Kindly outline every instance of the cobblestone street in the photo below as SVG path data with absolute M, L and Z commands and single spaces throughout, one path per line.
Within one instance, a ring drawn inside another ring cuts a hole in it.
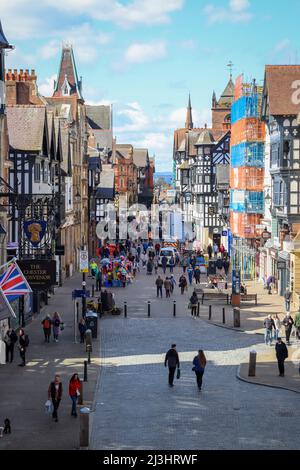
M 155 300 L 154 278 L 141 273 L 135 284 L 128 289 L 116 291 L 116 299 L 128 301 L 128 318 L 118 317 L 104 317 L 101 322 L 101 371 L 96 394 L 96 410 L 93 417 L 91 448 L 96 449 L 299 449 L 298 428 L 299 415 L 297 394 L 288 391 L 271 389 L 239 381 L 236 376 L 239 364 L 248 358 L 250 349 L 254 347 L 259 352 L 265 349 L 262 336 L 250 335 L 216 327 L 198 319 L 192 319 L 186 305 L 191 292 L 181 297 L 178 286 L 172 300 L 177 299 L 177 318 L 172 317 L 172 303 L 165 299 Z M 164 355 L 172 342 L 176 342 L 181 361 L 181 379 L 176 380 L 174 389 L 169 389 L 167 382 L 167 369 L 163 368 Z M 192 360 L 198 348 L 203 348 L 208 358 L 202 393 L 198 391 L 192 370 Z M 151 318 L 147 318 L 147 300 L 152 300 Z

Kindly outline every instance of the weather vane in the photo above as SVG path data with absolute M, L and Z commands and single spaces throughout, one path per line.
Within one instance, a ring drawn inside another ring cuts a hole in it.
M 230 78 L 232 78 L 233 67 L 234 65 L 232 61 L 230 61 L 227 66 L 228 68 L 229 66 L 230 72 Z

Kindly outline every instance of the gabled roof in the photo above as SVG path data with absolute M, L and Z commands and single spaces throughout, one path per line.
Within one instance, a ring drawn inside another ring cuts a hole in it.
M 218 107 L 223 107 L 228 108 L 226 107 L 230 108 L 234 100 L 234 84 L 231 77 L 230 77 L 229 81 L 226 86 L 226 87 L 221 96 L 218 102 Z
M 62 92 L 63 85 L 67 82 L 70 89 L 68 94 L 71 96 L 73 95 L 80 99 L 83 99 L 81 87 L 82 87 L 82 82 L 78 78 L 77 70 L 74 56 L 73 49 L 71 45 L 64 45 L 62 50 L 62 54 L 59 68 L 57 80 L 55 84 L 55 88 L 53 96 L 58 97 L 64 96 Z
M 88 123 L 92 129 L 99 130 L 111 130 L 111 107 L 102 105 L 96 106 L 86 105 L 86 111 Z
M 133 153 L 133 149 L 132 145 L 128 144 L 117 144 L 115 148 L 116 152 L 116 156 L 119 157 L 127 159 L 130 159 Z
M 200 134 L 198 139 L 196 143 L 195 144 L 196 146 L 205 145 L 211 145 L 215 143 L 215 140 L 212 133 L 209 129 L 205 128 Z
M 265 95 L 268 94 L 269 109 L 270 115 L 276 116 L 277 115 L 299 115 L 299 105 L 298 100 L 293 100 L 293 93 L 297 90 L 298 86 L 292 85 L 297 81 L 299 81 L 300 73 L 300 65 L 294 65 L 290 66 L 284 65 L 278 65 L 276 66 L 270 65 L 265 66 Z
M 44 106 L 24 105 L 16 105 L 14 106 L 7 106 L 6 110 L 7 112 L 7 121 L 10 146 L 16 150 L 38 152 L 42 152 L 43 146 L 44 133 L 46 132 L 46 109 Z
M 146 149 L 138 149 L 134 148 L 133 153 L 133 161 L 136 166 L 140 168 L 143 167 L 147 167 L 149 164 L 149 159 L 148 150 Z

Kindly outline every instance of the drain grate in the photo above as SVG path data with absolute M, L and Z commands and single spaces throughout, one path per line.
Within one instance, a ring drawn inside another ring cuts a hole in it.
M 295 415 L 296 414 L 292 411 L 288 411 L 282 410 L 283 411 L 279 411 L 277 414 L 278 416 L 283 417 L 294 417 Z

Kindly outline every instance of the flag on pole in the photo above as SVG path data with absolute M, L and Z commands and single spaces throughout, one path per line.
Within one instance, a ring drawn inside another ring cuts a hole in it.
M 6 298 L 10 302 L 22 296 L 33 292 L 29 285 L 27 281 L 19 267 L 16 263 L 13 263 L 8 269 L 5 273 L 0 276 L 0 288 Z

